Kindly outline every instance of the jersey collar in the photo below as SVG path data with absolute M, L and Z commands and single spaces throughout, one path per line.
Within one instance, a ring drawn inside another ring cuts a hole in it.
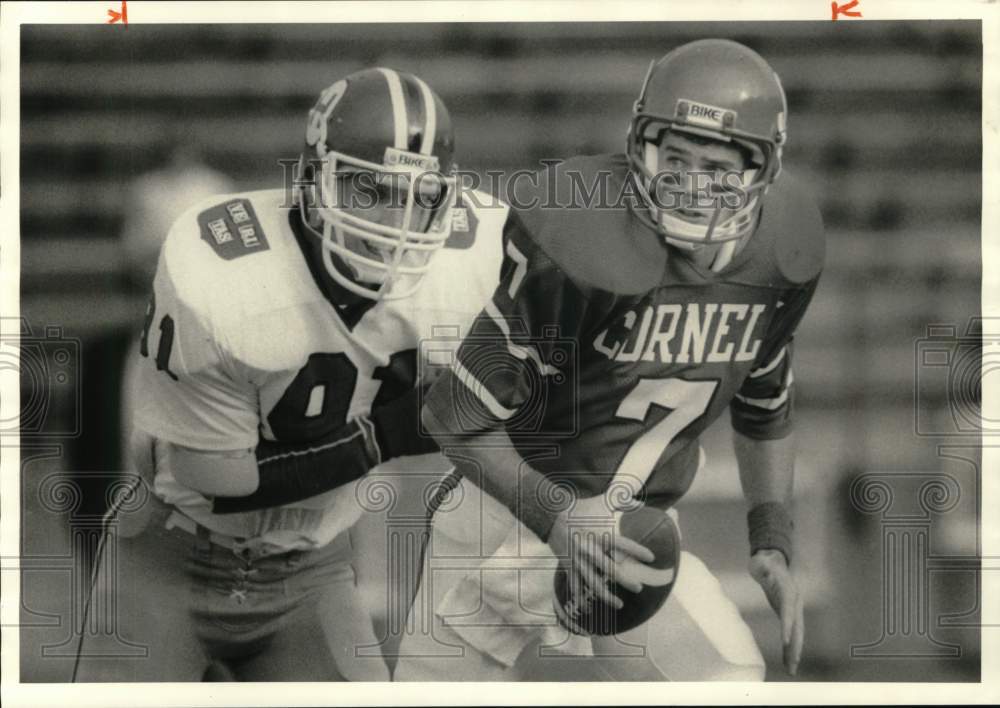
M 317 248 L 317 243 L 307 235 L 298 210 L 291 209 L 288 213 L 288 221 L 313 280 L 317 288 L 349 330 L 353 330 L 365 313 L 378 303 L 374 300 L 352 292 L 341 286 L 330 277 L 320 263 L 321 254 Z

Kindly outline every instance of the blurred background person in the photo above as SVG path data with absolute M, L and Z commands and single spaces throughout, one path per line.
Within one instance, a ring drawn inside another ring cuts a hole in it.
M 129 187 L 124 200 L 124 219 L 120 239 L 126 269 L 124 275 L 137 291 L 149 292 L 154 275 L 161 245 L 175 219 L 190 206 L 208 196 L 232 193 L 237 187 L 231 178 L 206 163 L 200 146 L 181 133 L 175 131 L 163 148 L 165 158 L 162 165 L 137 177 Z
M 127 186 L 122 204 L 122 226 L 118 240 L 123 288 L 137 302 L 149 299 L 161 245 L 174 220 L 190 206 L 206 197 L 233 192 L 237 186 L 228 176 L 206 164 L 199 146 L 189 142 L 180 131 L 171 130 L 163 144 L 157 148 L 159 165 L 137 177 Z M 131 419 L 130 401 L 135 393 L 135 369 L 142 319 L 140 310 L 131 318 L 83 342 L 83 370 L 87 372 L 82 381 L 82 419 L 85 423 L 85 434 L 78 440 L 76 469 L 84 471 L 109 471 L 123 469 Z M 88 513 L 102 513 L 107 480 L 81 476 L 79 481 L 85 488 L 83 510 Z
M 166 147 L 166 160 L 162 166 L 138 177 L 130 186 L 125 200 L 128 210 L 125 214 L 120 243 L 126 267 L 123 273 L 133 291 L 148 295 L 151 291 L 161 246 L 172 224 L 188 207 L 210 196 L 227 194 L 236 190 L 236 185 L 228 176 L 206 164 L 198 145 L 187 142 L 181 133 L 175 133 Z M 117 414 L 120 418 L 118 461 L 124 460 L 124 453 L 130 434 L 129 422 L 132 417 L 129 401 L 134 399 L 136 354 L 138 343 L 135 327 L 114 334 L 112 347 L 125 346 L 126 355 L 117 370 L 121 376 L 121 395 Z M 103 399 L 106 407 L 98 417 L 102 420 L 115 417 L 114 404 L 109 397 Z M 107 469 L 115 469 L 114 460 L 110 460 Z M 106 363 L 113 365 L 115 357 Z

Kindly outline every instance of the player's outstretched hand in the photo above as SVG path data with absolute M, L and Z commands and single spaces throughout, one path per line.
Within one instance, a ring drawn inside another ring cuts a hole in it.
M 784 666 L 791 675 L 796 675 L 804 642 L 804 616 L 803 599 L 797 583 L 791 573 L 783 553 L 776 550 L 759 550 L 751 558 L 749 564 L 749 573 L 761 586 L 769 602 L 781 621 Z
M 614 560 L 614 551 L 629 555 L 644 563 L 652 562 L 655 556 L 649 549 L 616 530 L 615 511 L 604 496 L 579 498 L 573 507 L 559 513 L 549 535 L 548 542 L 557 558 L 568 567 L 571 596 L 582 600 L 589 595 L 620 609 L 624 603 L 610 589 L 616 582 L 636 593 L 641 592 L 642 584 L 628 573 L 624 566 Z

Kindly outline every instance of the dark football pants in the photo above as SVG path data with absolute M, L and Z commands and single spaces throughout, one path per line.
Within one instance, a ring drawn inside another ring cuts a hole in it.
M 389 680 L 387 668 L 381 657 L 358 649 L 377 645 L 368 609 L 361 604 L 352 559 L 351 535 L 345 532 L 321 549 L 256 558 L 213 543 L 204 529 L 196 535 L 176 527 L 168 530 L 165 523 L 174 509 L 157 500 L 147 529 L 132 539 L 107 534 L 82 642 L 77 681 L 200 681 L 212 660 L 223 663 L 239 681 L 284 681 Z

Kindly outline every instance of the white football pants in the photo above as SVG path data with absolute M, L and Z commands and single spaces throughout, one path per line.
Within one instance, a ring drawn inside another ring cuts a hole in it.
M 422 575 L 399 650 L 394 681 L 664 681 L 763 681 L 766 666 L 750 631 L 716 579 L 699 558 L 682 552 L 678 579 L 664 607 L 649 621 L 627 633 L 590 639 L 574 636 L 557 624 L 551 604 L 555 559 L 538 537 L 514 519 L 510 512 L 467 480 L 462 480 L 452 499 L 435 514 L 430 543 L 424 555 Z

